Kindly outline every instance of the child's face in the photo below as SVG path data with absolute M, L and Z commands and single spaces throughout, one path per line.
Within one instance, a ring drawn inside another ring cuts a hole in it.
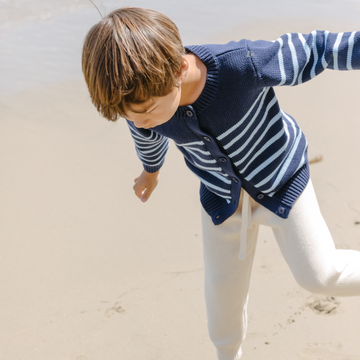
M 181 88 L 174 87 L 172 91 L 168 95 L 161 97 L 153 97 L 144 103 L 142 104 L 131 104 L 127 113 L 128 120 L 132 121 L 137 128 L 146 128 L 144 129 L 152 128 L 165 123 L 170 120 L 175 113 L 179 105 L 181 96 Z

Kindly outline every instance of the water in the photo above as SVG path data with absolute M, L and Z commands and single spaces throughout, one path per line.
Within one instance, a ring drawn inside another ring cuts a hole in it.
M 0 98 L 24 90 L 39 86 L 45 83 L 62 81 L 81 76 L 81 50 L 84 37 L 91 26 L 101 18 L 89 0 L 59 0 L 55 1 L 41 0 L 0 0 Z M 95 2 L 104 15 L 116 8 L 124 6 L 140 6 L 154 9 L 166 13 L 178 26 L 185 44 L 209 42 L 211 38 L 238 24 L 261 24 L 261 20 L 271 18 L 283 21 L 294 18 L 337 18 L 341 20 L 357 21 L 360 16 L 360 0 L 342 0 L 341 2 L 333 0 L 304 0 L 300 1 L 276 0 L 269 1 L 231 0 L 221 0 L 221 7 L 218 0 L 181 0 L 158 0 L 150 1 L 142 0 L 124 1 L 105 0 Z

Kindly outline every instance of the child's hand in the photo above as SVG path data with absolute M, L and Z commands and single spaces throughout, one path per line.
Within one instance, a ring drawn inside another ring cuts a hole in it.
M 159 179 L 159 174 L 160 170 L 154 173 L 149 173 L 146 171 L 144 169 L 140 176 L 134 179 L 134 183 L 135 183 L 133 187 L 135 194 L 141 201 L 146 202 L 156 187 L 158 183 Z

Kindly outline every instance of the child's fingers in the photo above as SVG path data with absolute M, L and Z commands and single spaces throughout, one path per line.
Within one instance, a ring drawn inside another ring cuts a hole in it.
M 140 199 L 142 202 L 146 202 L 149 198 L 150 197 L 153 190 L 153 188 L 145 188 L 145 189 L 142 193 Z
M 140 176 L 139 176 L 135 178 L 134 181 L 133 189 L 136 193 L 136 191 L 138 187 L 142 187 L 144 190 L 145 186 L 146 185 L 143 185 L 140 181 L 139 183 Z
M 140 199 L 143 202 L 145 202 L 149 200 L 149 198 L 154 190 L 156 188 L 153 186 L 149 186 L 147 187 L 142 191 Z
M 133 189 L 135 193 L 135 195 L 139 198 L 141 198 L 143 192 L 145 191 L 146 187 L 144 186 L 139 186 L 138 182 L 137 184 L 136 182 L 133 187 Z
M 144 186 L 146 185 L 139 186 L 136 182 L 135 185 L 133 187 L 135 194 L 142 202 L 146 202 L 149 198 L 154 189 L 154 187 L 152 186 Z
M 135 194 L 142 202 L 146 202 L 150 196 L 152 191 L 145 187 L 139 188 L 136 188 L 136 190 L 134 185 Z
M 153 174 L 149 174 L 145 172 L 144 171 L 141 175 L 134 179 L 134 183 L 133 188 L 135 194 L 142 202 L 146 202 L 149 198 L 157 185 L 158 180 L 158 176 L 154 177 L 153 178 Z

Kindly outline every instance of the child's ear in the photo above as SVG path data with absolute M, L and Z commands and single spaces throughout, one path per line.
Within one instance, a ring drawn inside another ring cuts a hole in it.
M 186 76 L 188 72 L 189 67 L 189 63 L 185 56 L 183 56 L 184 61 L 182 66 L 180 70 L 178 76 L 179 74 L 179 79 L 182 83 L 186 77 Z

